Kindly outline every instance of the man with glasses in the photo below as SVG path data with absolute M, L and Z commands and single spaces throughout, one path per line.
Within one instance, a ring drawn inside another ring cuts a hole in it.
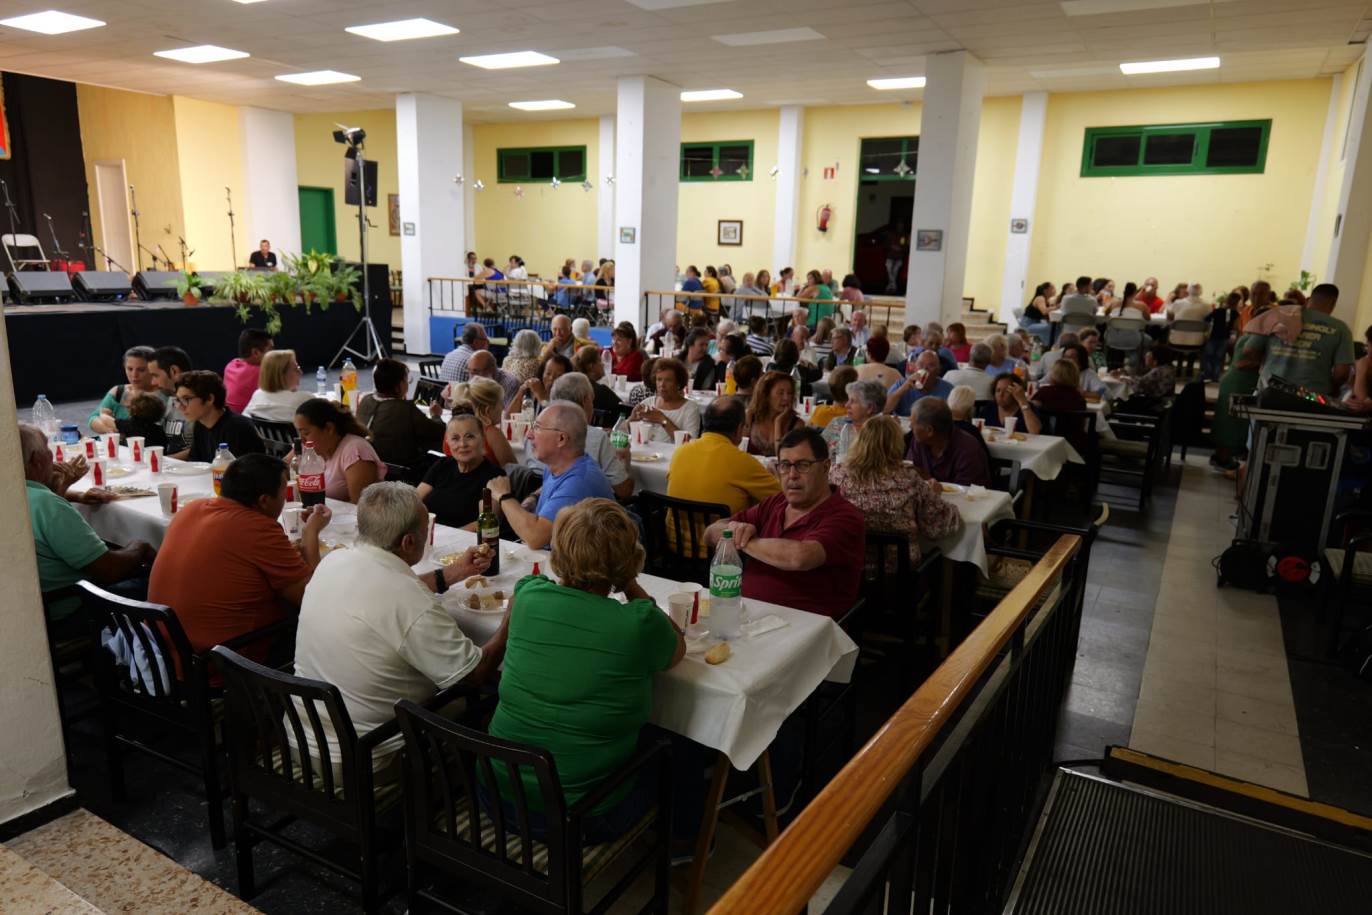
M 225 405 L 225 387 L 219 375 L 210 371 L 192 371 L 181 374 L 177 379 L 175 400 L 185 418 L 193 424 L 189 447 L 185 450 L 168 456 L 183 460 L 209 462 L 213 460 L 220 444 L 226 444 L 236 458 L 249 453 L 264 453 L 265 449 L 258 435 L 253 421 L 231 411 Z
M 585 453 L 587 424 L 583 407 L 570 401 L 554 400 L 542 412 L 531 428 L 533 454 L 543 466 L 543 480 L 536 504 L 532 510 L 525 507 L 512 492 L 508 477 L 496 477 L 487 482 L 487 488 L 496 499 L 497 513 L 504 517 L 518 536 L 532 549 L 546 549 L 551 540 L 554 520 L 561 509 L 589 498 L 614 499 L 614 492 L 604 473 L 595 460 Z
M 729 529 L 736 547 L 752 559 L 744 567 L 742 596 L 838 618 L 856 604 L 865 554 L 865 529 L 863 515 L 828 483 L 829 451 L 818 429 L 806 425 L 789 432 L 779 443 L 777 469 L 783 491 L 707 528 L 707 542 L 712 548 Z

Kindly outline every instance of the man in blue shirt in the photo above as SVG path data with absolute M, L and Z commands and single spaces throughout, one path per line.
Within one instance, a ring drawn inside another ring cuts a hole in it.
M 612 487 L 597 462 L 585 453 L 587 425 L 583 407 L 567 401 L 552 401 L 532 425 L 532 446 L 534 455 L 543 465 L 543 484 L 536 503 L 532 510 L 521 504 L 513 494 L 508 477 L 497 477 L 487 482 L 487 487 L 497 499 L 497 511 L 507 520 L 514 531 L 531 549 L 546 549 L 551 540 L 554 520 L 560 510 L 588 498 L 614 499 Z
M 885 411 L 900 416 L 909 416 L 915 402 L 926 396 L 934 396 L 946 400 L 954 387 L 941 378 L 941 365 L 937 352 L 931 349 L 925 349 L 917 358 L 913 371 L 902 381 L 890 386 Z
M 699 292 L 705 290 L 697 266 L 691 265 L 687 267 L 686 274 L 681 287 L 681 292 Z M 704 308 L 704 298 L 694 298 L 686 299 L 687 307 L 693 312 L 697 312 Z

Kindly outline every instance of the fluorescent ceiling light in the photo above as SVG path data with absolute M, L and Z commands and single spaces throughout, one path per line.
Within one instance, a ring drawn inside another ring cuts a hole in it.
M 509 107 L 525 111 L 541 111 L 571 109 L 576 107 L 575 104 L 561 100 L 552 99 L 548 100 L 535 100 L 510 102 Z
M 358 81 L 360 77 L 355 75 L 329 70 L 286 74 L 275 76 L 276 80 L 307 86 L 315 86 Z
M 39 12 L 0 20 L 0 25 L 49 35 L 53 35 L 105 26 L 105 21 L 66 13 L 54 10 Z
M 1130 75 L 1214 69 L 1219 68 L 1221 63 L 1220 58 L 1216 56 L 1182 59 L 1127 62 L 1119 64 L 1121 72 L 1126 75 Z
M 236 2 L 246 5 L 261 2 L 264 0 L 236 0 Z
M 752 46 L 807 41 L 825 39 L 824 35 L 809 27 L 803 27 L 732 34 L 716 35 L 712 37 L 715 41 L 728 46 Z
M 1173 8 L 1189 6 L 1207 6 L 1213 3 L 1235 2 L 1235 0 L 1062 0 L 1059 5 L 1067 16 L 1086 16 Z
M 548 65 L 560 63 L 557 58 L 534 51 L 511 52 L 458 58 L 461 62 L 485 69 L 504 69 Z
M 742 94 L 734 90 L 728 89 L 714 89 L 710 90 L 701 90 L 683 91 L 680 95 L 681 101 L 686 102 L 709 101 L 728 100 L 742 98 Z
M 627 0 L 630 4 L 645 10 L 653 11 L 719 3 L 725 0 Z
M 424 18 L 408 19 L 357 26 L 351 26 L 344 29 L 349 33 L 376 40 L 385 42 L 451 35 L 459 33 L 459 29 Z
M 210 45 L 199 45 L 190 47 L 154 52 L 154 56 L 170 59 L 186 63 L 197 64 L 209 63 L 246 58 L 251 56 L 246 52 Z
M 904 89 L 910 89 L 925 88 L 928 79 L 923 76 L 915 76 L 911 77 L 869 79 L 865 82 L 871 88 L 884 91 Z

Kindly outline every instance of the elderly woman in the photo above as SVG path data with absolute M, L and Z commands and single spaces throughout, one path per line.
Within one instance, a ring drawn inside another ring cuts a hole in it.
M 763 377 L 754 390 L 747 412 L 746 434 L 749 439 L 748 452 L 756 455 L 775 456 L 777 443 L 792 429 L 803 426 L 804 422 L 794 409 L 796 394 L 796 383 L 792 376 L 770 370 Z
M 293 423 L 305 443 L 312 443 L 315 450 L 325 461 L 325 489 L 327 497 L 355 503 L 367 486 L 386 478 L 387 467 L 366 437 L 368 433 L 353 415 L 332 402 L 321 398 L 310 398 L 297 408 Z
M 612 374 L 625 376 L 629 382 L 638 382 L 642 380 L 642 372 L 645 356 L 639 345 L 636 330 L 631 322 L 625 321 L 620 323 L 612 330 Z
M 860 431 L 869 419 L 884 413 L 887 396 L 886 389 L 879 382 L 871 380 L 853 382 L 848 385 L 846 391 L 845 415 L 835 418 L 825 425 L 822 431 L 822 435 L 831 448 L 837 445 L 845 424 L 851 423 L 856 431 Z
M 593 345 L 595 341 L 590 338 L 590 321 L 586 318 L 580 317 L 572 320 L 572 333 L 575 346 L 577 348 L 588 345 Z
M 502 432 L 501 423 L 501 406 L 503 399 L 503 388 L 494 380 L 476 376 L 468 382 L 453 385 L 452 398 L 454 415 L 459 412 L 471 412 L 483 425 L 484 457 L 494 465 L 502 467 L 517 460 L 511 445 Z M 450 444 L 445 436 L 444 451 L 448 451 Z
M 588 499 L 562 510 L 553 524 L 550 565 L 559 583 L 541 575 L 528 575 L 515 584 L 498 706 L 488 729 L 493 736 L 543 747 L 554 756 L 566 803 L 572 806 L 631 757 L 651 712 L 654 675 L 679 663 L 686 653 L 683 635 L 636 580 L 646 558 L 636 523 L 624 509 L 610 499 Z M 613 792 L 582 820 L 583 840 L 592 844 L 613 840 L 640 820 L 654 800 L 650 790 Z M 541 797 L 541 789 L 531 768 L 522 768 L 526 797 Z M 622 603 L 609 595 L 619 592 L 628 600 Z
M 1088 401 L 1098 401 L 1104 397 L 1108 396 L 1108 389 L 1092 366 L 1090 353 L 1083 345 L 1077 343 L 1064 347 L 1063 358 L 1075 364 L 1079 372 L 1078 383 L 1078 388 Z
M 947 405 L 953 417 L 954 426 L 971 434 L 982 444 L 989 467 L 992 463 L 991 455 L 979 428 L 971 421 L 976 409 L 976 392 L 968 385 L 959 385 L 954 387 L 947 397 Z
M 373 446 L 380 457 L 388 463 L 411 466 L 422 463 L 429 451 L 438 447 L 443 438 L 444 426 L 440 419 L 443 404 L 437 397 L 430 405 L 427 418 L 408 397 L 409 385 L 408 367 L 402 362 L 387 358 L 379 360 L 373 371 L 374 392 L 360 398 L 357 411 L 357 418 L 369 431 Z
M 1037 434 L 1042 431 L 1042 425 L 1028 398 L 1023 380 L 1013 374 L 998 375 L 994 383 L 992 402 L 986 405 L 980 415 L 987 425 L 1003 429 L 1005 422 L 1015 419 L 1017 431 Z
M 488 480 L 505 474 L 502 467 L 486 459 L 485 423 L 464 405 L 447 424 L 445 436 L 446 449 L 450 455 L 430 467 L 417 489 L 419 497 L 441 525 L 475 531 L 477 517 L 480 511 L 480 501 Z
M 1055 412 L 1073 412 L 1086 410 L 1086 401 L 1080 389 L 1081 372 L 1074 358 L 1066 355 L 1054 363 L 1049 372 L 1048 382 L 1037 389 L 1032 399 L 1033 403 L 1040 408 Z
M 907 536 L 911 563 L 918 563 L 920 558 L 919 539 L 923 537 L 933 540 L 948 536 L 959 528 L 961 520 L 956 506 L 943 500 L 941 486 L 937 481 L 921 479 L 915 469 L 903 462 L 904 438 L 899 423 L 890 416 L 876 416 L 863 426 L 841 464 L 832 465 L 829 476 L 829 483 L 864 514 L 868 530 Z
M 304 374 L 292 349 L 271 350 L 263 356 L 259 376 L 259 387 L 253 394 L 244 410 L 244 415 L 257 420 L 286 423 L 291 423 L 299 405 L 312 397 L 310 393 L 297 390 Z
M 584 374 L 592 385 L 593 409 L 597 415 L 596 424 L 608 429 L 613 427 L 618 418 L 622 401 L 616 393 L 604 384 L 605 371 L 600 349 L 596 345 L 592 344 L 578 349 L 572 360 L 574 371 Z
M 671 443 L 677 431 L 687 431 L 693 440 L 700 435 L 701 415 L 699 405 L 685 396 L 685 389 L 688 376 L 686 366 L 678 359 L 658 358 L 653 367 L 653 377 L 656 394 L 651 398 L 645 399 L 632 408 L 631 420 L 649 423 L 648 440 Z
M 532 395 L 540 405 L 546 405 L 550 400 L 550 393 L 553 383 L 562 375 L 573 370 L 570 359 L 558 353 L 551 353 L 543 359 L 538 369 L 537 375 L 524 381 L 505 406 L 504 412 L 506 416 L 521 412 L 525 395 Z
M 539 352 L 542 344 L 538 333 L 527 328 L 518 332 L 513 339 L 510 350 L 503 363 L 502 368 L 513 375 L 521 382 L 538 377 L 541 367 Z
M 141 394 L 154 394 L 166 400 L 148 371 L 148 363 L 154 352 L 151 346 L 134 346 L 125 351 L 123 361 L 126 382 L 110 389 L 88 419 L 88 425 L 93 433 L 110 433 L 116 431 L 116 421 L 130 418 L 128 407 L 133 398 Z
M 850 365 L 840 365 L 831 370 L 827 380 L 832 403 L 817 405 L 808 422 L 823 431 L 831 421 L 846 415 L 848 397 L 847 386 L 858 380 L 857 369 Z

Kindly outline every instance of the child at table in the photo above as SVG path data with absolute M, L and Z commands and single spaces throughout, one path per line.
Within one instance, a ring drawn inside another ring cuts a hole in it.
M 126 440 L 130 437 L 141 436 L 145 439 L 145 447 L 166 447 L 167 439 L 163 421 L 166 407 L 161 397 L 151 392 L 135 395 L 128 405 L 129 418 L 115 420 L 117 432 Z

